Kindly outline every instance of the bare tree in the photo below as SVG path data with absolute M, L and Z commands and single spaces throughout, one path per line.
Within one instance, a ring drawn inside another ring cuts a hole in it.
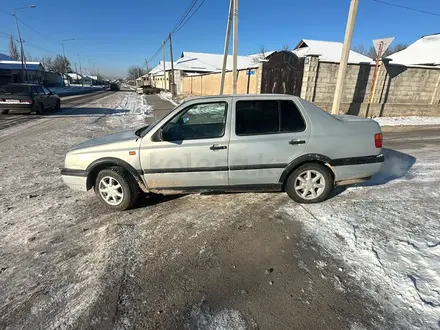
M 137 78 L 145 74 L 146 74 L 146 69 L 141 66 L 135 66 L 137 65 L 129 67 L 128 72 L 128 79 L 132 79 Z
M 363 45 L 361 44 L 353 48 L 353 52 L 354 51 L 369 57 L 373 59 L 376 59 L 377 55 L 374 46 L 369 46 L 371 47 L 367 48 Z M 402 50 L 408 47 L 408 44 L 392 44 L 382 55 L 382 57 L 386 57 L 397 52 Z
M 59 72 L 63 72 L 61 73 L 72 71 L 70 61 L 62 55 L 57 55 L 54 57 L 46 56 L 41 59 L 41 62 L 44 68 L 48 71 Z
M 397 43 L 399 44 L 390 45 L 390 47 L 385 51 L 384 56 L 388 56 L 395 53 L 400 51 L 406 49 L 409 45 L 405 43 Z
M 289 45 L 288 44 L 284 44 L 282 48 L 283 51 L 289 51 L 290 49 Z
M 40 62 L 40 59 L 38 57 L 34 56 L 33 56 L 29 53 L 27 54 L 25 54 L 25 58 L 26 62 Z
M 9 44 L 9 55 L 15 60 L 20 60 L 20 56 L 18 51 L 17 48 L 15 41 L 12 35 L 10 35 Z

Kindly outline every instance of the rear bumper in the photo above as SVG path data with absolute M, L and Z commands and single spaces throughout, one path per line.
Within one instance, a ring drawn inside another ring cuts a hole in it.
M 87 191 L 87 172 L 83 170 L 62 169 L 61 172 L 62 178 L 64 183 L 72 189 L 77 190 L 83 191 Z
M 34 105 L 28 104 L 0 104 L 0 110 L 20 111 L 31 111 L 33 106 Z
M 383 164 L 384 160 L 383 154 L 380 154 L 376 156 L 361 157 L 364 159 L 359 159 L 359 162 L 355 161 L 343 162 L 338 163 L 338 160 L 332 161 L 331 163 L 333 171 L 335 175 L 335 181 L 339 184 L 346 184 L 345 180 L 349 183 L 354 180 L 365 181 L 371 178 L 375 174 L 379 172 Z

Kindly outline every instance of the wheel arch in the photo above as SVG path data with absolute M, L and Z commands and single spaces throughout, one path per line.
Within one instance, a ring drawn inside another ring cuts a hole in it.
M 328 167 L 334 180 L 335 174 L 333 170 L 330 165 L 332 159 L 327 156 L 320 154 L 305 154 L 295 159 L 287 165 L 287 166 L 283 171 L 280 177 L 279 181 L 282 185 L 284 191 L 284 186 L 287 179 L 291 173 L 301 166 L 308 163 L 315 163 L 323 165 Z
M 132 165 L 125 161 L 117 158 L 109 157 L 104 157 L 106 158 L 101 158 L 94 161 L 88 166 L 86 170 L 88 174 L 87 175 L 87 180 L 86 184 L 87 190 L 91 190 L 94 185 L 99 172 L 107 168 L 114 166 L 118 166 L 124 169 L 131 174 L 143 192 L 148 192 L 147 188 L 141 177 L 141 175 L 139 171 L 135 169 Z

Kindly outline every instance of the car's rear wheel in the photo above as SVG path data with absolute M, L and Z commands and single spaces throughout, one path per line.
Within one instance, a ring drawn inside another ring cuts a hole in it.
M 334 180 L 330 169 L 324 165 L 313 163 L 309 163 L 301 166 L 291 173 L 285 183 L 285 189 L 290 198 L 299 203 L 316 203 L 324 201 L 328 198 L 334 187 Z
M 10 110 L 9 109 L 7 110 L 2 110 L 1 109 L 0 114 L 8 114 Z
M 115 210 L 125 210 L 130 208 L 134 205 L 138 198 L 139 192 L 139 188 L 132 175 L 120 167 L 110 167 L 99 172 L 95 182 L 95 192 L 101 202 L 108 207 Z
M 37 103 L 35 106 L 35 113 L 38 115 L 43 115 L 44 113 L 44 107 L 42 103 Z

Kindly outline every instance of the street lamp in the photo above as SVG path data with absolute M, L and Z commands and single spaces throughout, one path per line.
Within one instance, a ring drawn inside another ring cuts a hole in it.
M 76 39 L 75 38 L 71 38 L 69 39 L 65 39 L 61 40 L 62 47 L 63 53 L 63 63 L 64 61 L 63 70 L 63 76 L 62 78 L 63 86 L 65 86 L 64 83 L 64 75 L 66 74 L 67 68 L 66 61 L 67 63 L 65 52 L 64 42 L 68 41 L 72 41 Z
M 22 65 L 21 72 L 21 79 L 23 83 L 24 81 L 24 70 L 26 70 L 26 77 L 28 76 L 27 72 L 27 68 L 25 63 L 24 56 L 23 40 L 22 40 L 17 17 L 16 11 L 24 9 L 32 8 L 36 8 L 36 5 L 28 5 L 30 6 L 21 7 L 13 9 L 13 15 L 15 18 L 16 25 L 19 38 L 20 45 L 21 51 L 21 61 Z

